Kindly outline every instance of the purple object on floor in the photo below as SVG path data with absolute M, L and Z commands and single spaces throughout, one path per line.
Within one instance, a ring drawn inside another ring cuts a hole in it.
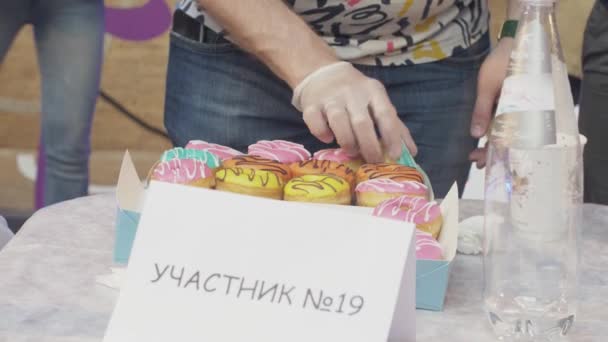
M 114 8 L 106 7 L 105 19 L 106 21 L 106 32 L 118 38 L 133 41 L 141 41 L 151 39 L 159 36 L 165 33 L 169 28 L 171 24 L 171 11 L 165 0 L 150 0 L 141 7 L 129 8 Z

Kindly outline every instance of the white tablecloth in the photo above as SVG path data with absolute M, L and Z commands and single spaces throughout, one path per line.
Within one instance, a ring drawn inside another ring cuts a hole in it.
M 117 291 L 96 283 L 96 276 L 111 273 L 114 231 L 113 227 L 116 209 L 113 196 L 103 195 L 78 199 L 41 210 L 26 223 L 19 234 L 0 252 L 0 342 L 34 341 L 38 342 L 63 341 L 101 341 L 118 295 Z M 492 341 L 493 337 L 482 309 L 482 270 L 481 257 L 458 255 L 453 264 L 444 312 L 417 311 L 417 341 L 465 342 Z M 608 335 L 608 230 L 608 207 L 586 206 L 584 211 L 585 221 L 582 234 L 581 287 L 581 295 L 579 313 L 569 341 L 605 341 Z M 481 214 L 481 202 L 463 201 L 461 205 L 461 218 Z
M 0 217 L 0 251 L 4 247 L 7 242 L 13 237 L 13 233 L 12 232 L 9 228 L 6 220 L 1 216 Z

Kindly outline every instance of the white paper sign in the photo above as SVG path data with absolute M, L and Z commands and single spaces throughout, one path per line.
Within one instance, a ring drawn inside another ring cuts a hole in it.
M 127 272 L 127 277 L 105 337 L 105 342 L 161 341 L 266 342 L 343 341 L 356 342 L 415 341 L 415 260 L 413 244 L 413 225 L 334 209 L 264 199 L 190 187 L 153 182 L 148 192 Z

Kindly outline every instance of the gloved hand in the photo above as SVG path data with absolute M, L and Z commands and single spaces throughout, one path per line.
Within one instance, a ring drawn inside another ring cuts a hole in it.
M 417 148 L 408 129 L 398 116 L 396 111 L 389 98 L 383 85 L 379 81 L 367 77 L 347 62 L 340 62 L 320 68 L 305 78 L 294 90 L 293 105 L 303 113 L 303 119 L 314 136 L 326 143 L 331 143 L 335 137 L 338 144 L 349 153 L 355 155 L 359 152 L 367 162 L 384 162 L 383 150 L 387 152 L 392 159 L 398 159 L 402 151 L 402 142 L 404 142 L 412 155 L 417 155 Z M 375 127 L 377 127 L 382 138 L 377 137 Z

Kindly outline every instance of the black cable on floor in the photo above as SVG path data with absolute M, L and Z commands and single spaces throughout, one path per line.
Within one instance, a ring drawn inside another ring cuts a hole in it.
M 130 111 L 122 104 L 117 100 L 102 90 L 100 90 L 100 95 L 101 99 L 105 101 L 120 113 L 127 117 L 130 120 L 151 133 L 161 137 L 165 139 L 169 140 L 167 133 L 163 130 L 153 126 L 134 114 Z

